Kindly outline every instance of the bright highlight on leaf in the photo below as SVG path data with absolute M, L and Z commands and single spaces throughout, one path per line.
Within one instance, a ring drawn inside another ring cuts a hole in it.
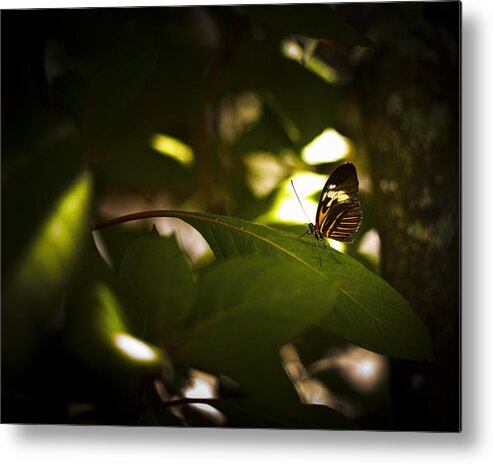
M 93 292 L 97 302 L 98 308 L 99 330 L 104 334 L 118 330 L 121 330 L 124 326 L 121 317 L 121 309 L 118 301 L 112 290 L 104 283 L 98 283 L 94 285 Z
M 196 370 L 192 370 L 192 376 L 190 385 L 186 388 L 184 392 L 184 396 L 188 398 L 213 398 L 217 397 L 216 391 L 217 389 L 217 379 L 213 376 L 206 374 Z
M 81 245 L 86 224 L 91 187 L 91 182 L 88 174 L 84 173 L 76 180 L 59 200 L 55 206 L 19 265 L 15 280 L 15 285 L 19 292 L 25 292 L 40 298 L 48 297 L 64 280 L 73 263 L 76 253 Z
M 345 378 L 355 389 L 364 392 L 372 392 L 381 386 L 383 381 L 387 374 L 387 366 L 388 360 L 384 357 L 359 347 L 354 347 L 353 349 L 335 359 L 336 364 L 340 367 Z
M 295 40 L 291 39 L 287 39 L 282 42 L 282 51 L 285 56 L 291 59 L 296 61 L 300 61 L 303 57 L 303 50 L 301 46 Z
M 125 310 L 120 303 L 118 295 L 114 291 L 104 280 L 96 280 L 90 283 L 81 297 L 75 297 L 69 302 L 70 306 L 68 313 L 68 338 L 70 346 L 76 356 L 90 363 L 107 372 L 160 372 L 167 378 L 172 368 L 165 354 L 154 346 L 143 341 L 131 335 L 125 323 Z
M 302 149 L 302 158 L 307 164 L 314 165 L 318 164 L 338 161 L 348 156 L 352 150 L 351 142 L 333 129 L 326 129 L 325 131 L 314 139 Z
M 143 342 L 125 333 L 114 333 L 114 341 L 117 347 L 126 355 L 132 359 L 143 362 L 150 361 L 157 359 L 157 354 L 153 349 Z
M 339 369 L 342 375 L 346 380 L 355 390 L 366 393 L 370 393 L 382 387 L 388 372 L 388 359 L 384 356 L 375 353 L 356 346 L 354 346 L 343 352 L 333 354 L 310 365 L 310 373 L 315 374 L 331 369 L 335 368 Z
M 346 245 L 343 243 L 330 239 L 330 246 L 334 249 L 341 252 L 345 252 L 346 250 Z
M 191 369 L 191 383 L 184 391 L 184 396 L 188 398 L 210 399 L 217 398 L 217 393 L 218 383 L 216 377 L 197 370 Z M 210 405 L 196 403 L 189 405 L 211 419 L 216 425 L 224 425 L 227 421 L 226 417 L 217 409 Z
M 160 153 L 176 160 L 186 167 L 191 166 L 194 161 L 194 153 L 190 146 L 175 138 L 168 135 L 160 134 L 155 134 L 151 140 L 151 147 Z
M 281 47 L 282 54 L 288 58 L 299 63 L 324 80 L 329 83 L 334 83 L 337 78 L 335 70 L 324 61 L 318 58 L 314 53 L 318 44 L 318 40 L 308 38 L 298 39 L 304 41 L 304 47 L 296 40 L 292 38 L 287 38 L 282 42 Z
M 337 80 L 337 76 L 335 70 L 324 61 L 316 57 L 312 57 L 306 64 L 307 69 L 318 75 L 322 79 L 329 83 L 333 83 Z

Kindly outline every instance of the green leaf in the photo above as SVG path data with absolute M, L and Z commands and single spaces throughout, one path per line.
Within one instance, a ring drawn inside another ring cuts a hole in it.
M 70 351 L 92 369 L 109 374 L 122 374 L 157 373 L 164 370 L 169 374 L 171 370 L 171 365 L 165 353 L 161 350 L 136 336 L 129 326 L 120 296 L 115 290 L 113 275 L 93 248 L 89 247 L 85 258 L 84 273 L 79 276 L 78 285 L 71 293 L 67 301 L 65 333 L 66 341 Z
M 329 311 L 335 299 L 336 293 L 336 280 L 329 282 L 320 275 L 315 275 L 307 268 L 296 262 L 287 262 L 270 257 L 256 256 L 244 256 L 222 262 L 214 266 L 200 277 L 197 284 L 197 296 L 193 310 L 195 324 L 186 337 L 190 337 L 180 351 L 185 351 L 204 337 L 210 339 L 211 347 L 216 343 L 239 344 L 237 337 L 251 337 L 250 329 L 255 331 L 256 343 L 279 346 L 291 340 L 299 333 L 320 319 Z M 224 326 L 229 327 L 227 336 L 231 340 L 216 340 L 214 332 L 221 331 Z M 231 327 L 231 320 L 236 322 Z
M 340 42 L 370 47 L 376 46 L 371 40 L 357 32 L 336 13 L 330 5 L 266 5 L 264 6 L 245 6 L 241 7 L 242 11 L 268 25 L 281 30 L 289 34 L 294 34 L 323 39 L 328 39 Z
M 328 83 L 302 66 L 295 62 L 283 57 L 278 54 L 271 57 L 266 64 L 264 80 L 267 103 L 270 108 L 275 114 L 293 143 L 300 147 L 310 142 L 326 128 L 335 125 L 340 106 L 341 92 L 339 88 L 334 85 Z
M 242 220 L 237 218 L 200 213 L 194 213 L 175 211 L 159 211 L 144 214 L 139 217 L 147 217 L 151 215 L 180 218 L 194 227 L 204 236 L 218 259 L 223 259 L 246 254 L 281 257 L 288 261 L 298 262 L 314 275 L 324 277 L 324 285 L 336 279 L 341 282 L 336 303 L 325 319 L 325 327 L 333 333 L 369 350 L 382 354 L 400 358 L 417 360 L 428 359 L 432 356 L 432 340 L 420 318 L 414 313 L 409 304 L 400 294 L 381 278 L 370 271 L 354 259 L 335 250 L 330 251 L 317 244 L 312 236 L 301 239 L 292 234 Z M 139 215 L 131 218 L 138 219 Z
M 120 132 L 112 139 L 113 148 L 111 161 L 98 171 L 99 177 L 106 183 L 105 188 L 111 188 L 115 186 L 122 186 L 135 185 L 162 188 L 163 185 L 170 186 L 184 181 L 190 174 L 190 170 L 172 158 L 165 156 L 151 148 L 150 143 L 152 133 L 135 125 L 134 116 L 130 113 L 127 121 L 121 123 Z
M 141 227 L 133 228 L 125 227 L 125 225 L 110 228 L 99 231 L 99 238 L 102 240 L 106 256 L 111 266 L 118 275 L 120 268 L 123 257 L 129 247 L 135 240 L 143 235 L 149 228 L 144 228 L 144 224 L 140 224 Z
M 74 181 L 66 191 L 62 192 L 50 211 L 46 211 L 44 222 L 36 229 L 30 242 L 26 244 L 13 270 L 9 284 L 10 295 L 14 303 L 34 304 L 37 308 L 50 306 L 64 288 L 72 271 L 85 237 L 88 224 L 87 215 L 91 193 L 91 180 L 88 172 L 83 172 Z
M 229 90 L 229 95 L 243 91 L 254 91 L 263 99 L 262 117 L 254 126 L 241 135 L 235 144 L 235 149 L 241 152 L 260 149 L 276 152 L 284 148 L 300 148 L 308 143 L 326 128 L 334 126 L 337 122 L 342 98 L 341 88 L 326 81 L 303 66 L 283 56 L 277 42 L 260 43 L 252 42 L 240 48 L 234 58 L 233 74 L 229 76 L 238 88 Z
M 330 312 L 336 297 L 336 281 L 328 282 L 320 275 L 315 275 L 308 269 L 296 262 L 288 262 L 270 257 L 244 256 L 219 263 L 200 277 L 194 309 L 195 324 L 181 335 L 175 355 L 177 363 L 217 374 L 224 374 L 238 382 L 241 389 L 252 402 L 250 406 L 256 413 L 264 416 L 271 426 L 317 425 L 305 406 L 301 405 L 297 394 L 281 364 L 278 352 L 280 347 L 317 322 Z M 321 419 L 324 427 L 340 426 L 342 420 L 336 412 L 325 407 Z
M 136 239 L 125 252 L 121 264 L 119 278 L 122 288 L 128 296 L 131 303 L 138 312 L 137 317 L 146 329 L 146 333 L 157 335 L 165 333 L 183 325 L 189 317 L 194 295 L 195 286 L 193 274 L 175 237 L 168 237 L 160 236 L 156 231 Z
M 2 200 L 2 312 L 4 327 L 9 329 L 2 332 L 5 365 L 7 370 L 18 372 L 25 370 L 39 348 L 39 343 L 55 326 L 61 303 L 79 263 L 89 226 L 88 221 L 92 195 L 92 176 L 81 165 L 77 134 L 72 125 L 63 120 L 39 117 L 38 132 L 25 139 L 19 138 L 17 147 L 3 153 L 7 159 L 3 161 Z

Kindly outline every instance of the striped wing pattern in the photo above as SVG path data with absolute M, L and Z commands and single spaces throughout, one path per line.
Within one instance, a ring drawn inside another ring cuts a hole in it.
M 317 211 L 315 229 L 324 236 L 339 241 L 350 243 L 354 240 L 351 236 L 359 229 L 362 219 L 362 209 L 357 197 L 359 183 L 354 165 L 350 163 L 345 163 L 336 169 L 329 178 L 326 183 L 322 192 Z

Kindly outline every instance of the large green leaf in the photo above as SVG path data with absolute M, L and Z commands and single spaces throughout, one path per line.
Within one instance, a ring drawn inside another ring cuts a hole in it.
M 146 333 L 161 333 L 168 332 L 182 325 L 189 316 L 194 296 L 194 277 L 190 268 L 174 237 L 161 237 L 154 228 L 152 233 L 144 235 L 133 242 L 128 248 L 122 260 L 119 275 L 123 290 L 138 313 L 138 318 L 146 329 Z
M 161 350 L 140 338 L 141 332 L 135 333 L 129 325 L 122 299 L 115 289 L 115 277 L 99 256 L 93 246 L 88 246 L 83 265 L 76 285 L 68 297 L 66 304 L 65 339 L 70 352 L 85 364 L 109 377 L 121 374 L 157 373 L 163 371 L 171 373 L 171 365 L 165 353 Z
M 292 234 L 242 220 L 237 218 L 200 213 L 173 211 L 152 211 L 116 219 L 101 226 L 153 216 L 164 216 L 180 218 L 194 227 L 204 236 L 217 258 L 223 259 L 246 254 L 270 255 L 297 262 L 309 270 L 314 277 L 324 277 L 323 286 L 336 279 L 341 281 L 335 306 L 324 318 L 324 325 L 329 331 L 365 348 L 381 354 L 407 359 L 429 359 L 432 355 L 432 342 L 429 334 L 419 317 L 414 313 L 409 304 L 401 295 L 381 278 L 350 257 L 333 250 L 333 252 L 318 246 L 312 237 L 301 239 Z M 306 294 L 306 300 L 311 298 L 311 294 Z
M 238 382 L 243 392 L 248 396 L 250 408 L 272 425 L 340 427 L 344 421 L 339 414 L 326 407 L 319 416 L 311 416 L 311 411 L 301 404 L 297 394 L 281 364 L 278 352 L 280 347 L 294 338 L 329 313 L 336 298 L 336 281 L 328 282 L 320 275 L 315 275 L 300 263 L 283 261 L 272 257 L 252 256 L 244 256 L 221 262 L 200 277 L 194 308 L 195 324 L 180 337 L 174 354 L 177 363 L 217 374 L 225 374 Z M 241 399 L 233 406 L 241 409 Z
M 242 337 L 246 332 L 250 338 L 253 330 L 255 335 L 255 344 L 269 344 L 273 346 L 279 346 L 293 339 L 296 335 L 322 318 L 330 309 L 335 300 L 337 280 L 327 281 L 322 275 L 314 274 L 304 266 L 294 261 L 288 262 L 271 257 L 255 256 L 243 256 L 221 262 L 202 275 L 198 282 L 197 295 L 192 313 L 194 317 L 193 327 L 186 334 L 186 339 L 179 352 L 185 352 L 196 343 L 202 343 L 201 339 L 208 339 L 209 349 L 204 356 L 209 357 L 211 351 L 216 343 L 231 345 L 238 344 L 237 337 Z M 226 339 L 217 340 L 215 331 L 222 332 L 223 325 L 229 327 Z M 252 339 L 246 339 L 248 345 Z
M 2 164 L 2 308 L 4 365 L 9 372 L 21 373 L 26 370 L 40 349 L 40 343 L 55 327 L 62 300 L 80 260 L 86 234 L 89 230 L 88 218 L 92 196 L 92 175 L 81 166 L 79 140 L 73 126 L 64 120 L 39 116 L 37 133 L 33 128 L 29 138 L 19 138 L 17 148 L 13 145 L 6 151 Z

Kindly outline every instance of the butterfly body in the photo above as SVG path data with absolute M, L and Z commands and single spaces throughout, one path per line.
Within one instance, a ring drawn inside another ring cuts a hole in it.
M 309 223 L 307 234 L 314 235 L 316 239 L 323 241 L 324 237 L 347 243 L 351 243 L 355 239 L 351 236 L 359 229 L 362 219 L 362 209 L 357 197 L 359 184 L 355 166 L 350 163 L 345 163 L 337 168 L 331 175 L 327 181 L 322 191 L 318 205 L 315 224 Z

